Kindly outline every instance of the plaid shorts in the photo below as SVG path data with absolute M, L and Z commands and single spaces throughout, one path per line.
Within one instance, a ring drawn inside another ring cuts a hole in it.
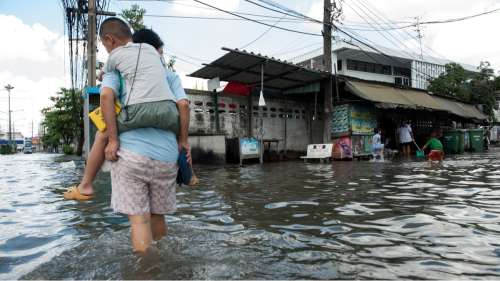
M 176 208 L 176 178 L 178 170 L 177 163 L 167 163 L 155 160 L 124 150 L 118 150 L 119 159 L 112 163 L 111 172 L 112 189 L 111 206 L 114 211 L 128 215 L 165 214 L 175 212 Z

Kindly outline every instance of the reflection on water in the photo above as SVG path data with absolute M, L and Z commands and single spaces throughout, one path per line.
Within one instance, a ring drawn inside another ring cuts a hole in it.
M 155 245 L 153 253 L 141 259 L 131 253 L 126 220 L 109 209 L 109 176 L 101 174 L 96 185 L 99 191 L 95 201 L 82 203 L 63 201 L 61 195 L 65 186 L 78 181 L 83 165 L 79 162 L 58 162 L 56 156 L 39 154 L 7 156 L 0 158 L 0 278 L 57 279 L 67 278 L 86 279 L 299 279 L 399 279 L 403 278 L 442 279 L 500 278 L 500 164 L 499 151 L 481 155 L 463 155 L 447 160 L 441 165 L 432 166 L 425 162 L 335 162 L 331 164 L 305 164 L 297 162 L 247 166 L 197 167 L 203 185 L 196 189 L 178 188 L 178 213 L 168 217 L 170 235 Z

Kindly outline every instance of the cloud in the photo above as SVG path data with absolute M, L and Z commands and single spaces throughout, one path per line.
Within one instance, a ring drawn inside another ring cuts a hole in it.
M 9 39 L 4 41 L 0 45 L 0 111 L 7 112 L 7 93 L 3 88 L 8 83 L 14 86 L 11 97 L 11 109 L 15 111 L 12 115 L 16 130 L 20 130 L 25 135 L 31 135 L 31 123 L 33 119 L 36 135 L 41 116 L 40 111 L 51 104 L 49 97 L 53 95 L 62 87 L 67 86 L 68 78 L 65 77 L 69 74 L 65 71 L 65 58 L 67 39 L 62 34 L 52 31 L 40 23 L 30 25 L 26 24 L 16 16 L 0 14 L 0 38 Z M 0 112 L 0 125 L 2 130 L 8 129 L 7 114 Z
M 495 68 L 500 68 L 500 54 L 497 49 L 500 44 L 500 37 L 494 35 L 492 27 L 500 26 L 500 15 L 496 13 L 455 23 L 428 25 L 422 27 L 424 51 L 429 55 L 474 65 L 478 65 L 481 60 L 489 60 Z M 381 28 L 377 25 L 371 26 L 365 22 L 401 21 L 413 23 L 418 15 L 421 21 L 430 21 L 457 18 L 487 11 L 500 7 L 500 3 L 496 0 L 477 0 L 472 2 L 468 0 L 440 0 L 402 1 L 382 0 L 377 1 L 355 0 L 343 2 L 344 14 L 342 19 L 344 23 L 358 24 L 357 28 Z M 419 44 L 414 27 L 406 29 L 407 32 L 400 31 L 390 32 L 392 36 L 383 31 L 384 37 L 378 32 L 371 32 L 355 31 L 362 36 L 384 46 L 395 49 L 402 49 L 406 46 L 419 53 Z M 307 7 L 300 7 L 311 17 L 322 20 L 323 16 L 323 1 L 315 0 Z M 322 26 L 307 24 L 304 28 L 319 30 Z M 429 46 L 434 52 L 424 48 Z M 368 10 L 372 11 L 379 16 L 372 14 Z M 364 23 L 361 27 L 358 23 Z
M 27 60 L 35 62 L 47 62 L 56 56 L 60 56 L 58 48 L 54 48 L 62 37 L 56 33 L 51 31 L 39 23 L 36 23 L 31 26 L 24 24 L 21 20 L 14 16 L 10 15 L 0 15 L 0 37 L 5 40 L 0 45 L 0 61 L 6 61 Z
M 188 3 L 180 1 L 174 1 L 172 4 L 172 9 L 176 14 L 187 15 L 212 15 L 220 12 L 205 5 L 200 4 L 193 1 Z M 240 0 L 204 0 L 201 2 L 229 11 L 236 11 L 240 4 Z

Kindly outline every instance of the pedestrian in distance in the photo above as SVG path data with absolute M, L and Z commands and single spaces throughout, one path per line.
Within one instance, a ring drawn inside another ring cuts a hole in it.
M 411 126 L 409 121 L 402 123 L 397 132 L 398 132 L 399 141 L 402 152 L 403 157 L 410 157 L 411 155 L 411 147 L 414 141 L 414 138 Z

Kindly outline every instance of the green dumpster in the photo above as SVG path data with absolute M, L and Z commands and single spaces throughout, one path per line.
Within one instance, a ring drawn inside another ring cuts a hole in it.
M 470 138 L 469 131 L 465 129 L 463 130 L 462 130 L 464 134 L 464 150 L 466 151 L 470 151 Z
M 484 133 L 483 129 L 470 129 L 469 132 L 470 144 L 470 148 L 472 152 L 483 152 L 484 150 Z
M 453 129 L 453 130 L 444 131 L 443 134 L 443 145 L 445 154 L 458 154 L 460 151 L 459 146 L 460 138 L 460 134 L 458 130 Z
M 459 142 L 458 143 L 458 152 L 459 154 L 463 154 L 465 150 L 465 134 L 468 133 L 464 130 L 460 130 L 462 129 L 456 131 L 458 131 Z

